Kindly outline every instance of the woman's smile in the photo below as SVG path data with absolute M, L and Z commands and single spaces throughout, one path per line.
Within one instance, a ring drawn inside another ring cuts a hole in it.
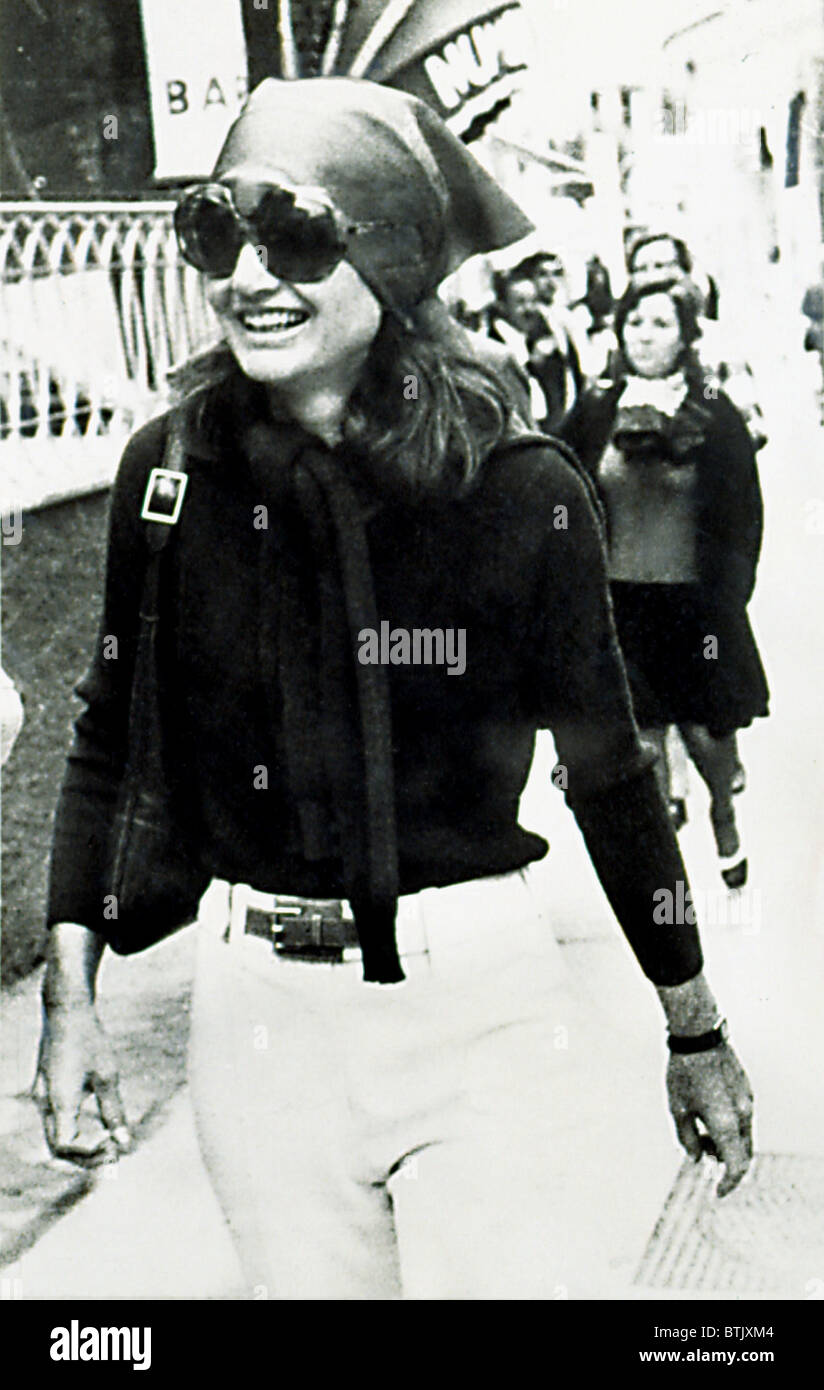
M 273 305 L 254 308 L 235 310 L 235 316 L 247 333 L 256 338 L 261 337 L 268 341 L 271 337 L 281 338 L 301 328 L 308 320 L 310 316 L 306 310 Z

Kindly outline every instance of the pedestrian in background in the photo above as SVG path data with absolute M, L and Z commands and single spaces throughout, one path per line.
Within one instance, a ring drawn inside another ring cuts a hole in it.
M 503 343 L 530 378 L 532 415 L 540 428 L 550 433 L 571 406 L 583 381 L 577 355 L 563 311 L 554 309 L 543 299 L 536 278 L 536 270 L 542 258 L 530 257 L 506 273 L 500 272 L 496 278 L 497 297 L 490 316 L 489 335 L 492 340 Z
M 706 390 L 722 389 L 741 413 L 749 431 L 756 451 L 764 447 L 768 438 L 758 392 L 752 368 L 730 337 L 729 326 L 719 317 L 720 301 L 719 287 L 711 275 L 701 276 L 695 269 L 690 251 L 682 239 L 660 232 L 651 232 L 640 237 L 632 243 L 628 258 L 628 272 L 633 283 L 643 283 L 673 275 L 681 276 L 694 297 L 701 331 L 699 355 L 707 374 L 705 385 Z
M 740 887 L 747 878 L 747 856 L 740 839 L 732 800 L 739 775 L 735 732 L 768 713 L 768 688 L 746 610 L 754 587 L 762 530 L 762 501 L 753 445 L 740 414 L 722 391 L 707 397 L 695 349 L 699 333 L 694 298 L 680 277 L 631 283 L 618 306 L 614 322 L 620 351 L 613 365 L 614 379 L 599 381 L 584 394 L 559 431 L 591 473 L 603 500 L 608 524 L 609 573 L 617 627 L 640 726 L 657 745 L 663 786 L 666 793 L 664 736 L 668 725 L 677 725 L 690 756 L 710 791 L 710 814 L 722 876 L 729 887 Z

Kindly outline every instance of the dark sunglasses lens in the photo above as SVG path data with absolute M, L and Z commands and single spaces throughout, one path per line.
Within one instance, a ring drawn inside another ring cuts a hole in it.
M 330 275 L 344 257 L 346 246 L 340 234 L 332 209 L 322 203 L 302 199 L 291 190 L 274 188 L 264 192 L 252 219 L 267 257 L 267 269 L 276 277 L 300 283 L 318 282 Z
M 235 213 L 225 199 L 207 191 L 198 191 L 185 198 L 176 209 L 174 217 L 175 229 L 182 256 L 192 265 L 200 271 L 210 275 L 224 277 L 232 274 L 243 238 Z

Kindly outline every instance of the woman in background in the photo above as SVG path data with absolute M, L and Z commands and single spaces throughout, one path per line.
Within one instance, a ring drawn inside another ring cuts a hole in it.
M 751 367 L 730 335 L 731 330 L 728 321 L 719 321 L 720 290 L 712 276 L 696 276 L 690 252 L 684 241 L 665 232 L 646 233 L 634 241 L 628 256 L 628 272 L 632 284 L 643 283 L 677 275 L 692 293 L 701 330 L 700 360 L 708 383 L 722 388 L 741 414 L 748 429 L 756 452 L 764 447 L 768 439 L 757 387 Z
M 691 758 L 711 792 L 710 814 L 722 876 L 731 889 L 746 882 L 747 864 L 731 799 L 737 789 L 736 731 L 768 713 L 768 688 L 747 615 L 761 543 L 762 503 L 753 446 L 741 416 L 723 392 L 707 393 L 693 347 L 698 335 L 694 298 L 679 276 L 631 284 L 617 307 L 615 323 L 619 349 L 612 380 L 595 382 L 570 413 L 559 434 L 573 446 L 596 483 L 605 508 L 608 531 L 608 564 L 615 617 L 639 725 L 656 743 L 664 781 L 666 726 L 677 725 Z

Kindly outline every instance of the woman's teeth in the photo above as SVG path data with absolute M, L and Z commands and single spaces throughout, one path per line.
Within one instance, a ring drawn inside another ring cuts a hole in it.
M 243 313 L 238 317 L 245 328 L 253 332 L 277 332 L 296 327 L 307 320 L 308 315 L 305 311 L 293 309 L 276 309 L 250 313 Z

